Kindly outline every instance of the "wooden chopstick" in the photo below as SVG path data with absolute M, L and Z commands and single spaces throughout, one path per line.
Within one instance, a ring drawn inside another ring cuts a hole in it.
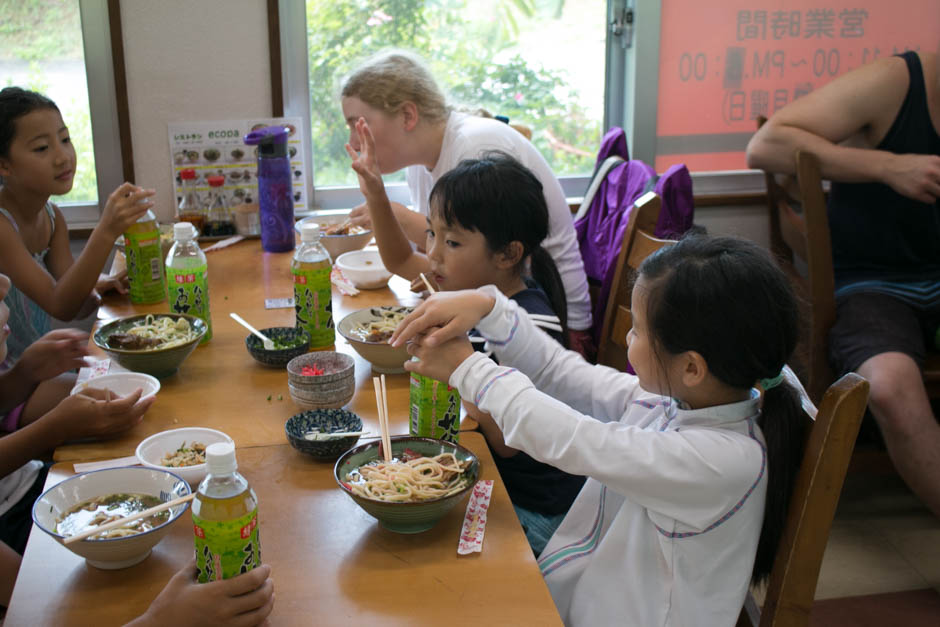
M 426 277 L 423 272 L 419 273 L 420 277 L 426 286 L 429 292 L 432 294 L 436 293 L 436 291 L 432 286 Z
M 188 495 L 162 503 L 158 505 L 131 515 L 82 532 L 64 539 L 64 544 L 70 544 L 87 538 L 94 535 L 120 527 L 129 522 L 152 515 L 180 504 L 188 502 L 195 497 L 195 492 Z
M 373 381 L 376 398 L 381 439 L 384 461 L 391 462 L 391 457 L 390 442 L 388 436 L 388 429 L 386 411 L 387 405 L 383 400 L 383 390 L 379 377 L 373 377 Z

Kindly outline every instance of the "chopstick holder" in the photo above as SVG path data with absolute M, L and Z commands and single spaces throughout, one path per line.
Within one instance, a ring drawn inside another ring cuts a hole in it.
M 485 531 L 486 520 L 493 487 L 493 480 L 480 480 L 473 487 L 468 504 L 459 539 L 457 551 L 458 555 L 465 555 L 476 552 L 481 552 Z

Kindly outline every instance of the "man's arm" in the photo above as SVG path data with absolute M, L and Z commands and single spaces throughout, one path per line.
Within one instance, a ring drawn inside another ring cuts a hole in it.
M 880 60 L 847 73 L 821 88 L 793 102 L 774 114 L 749 142 L 747 150 L 747 162 L 749 167 L 790 174 L 795 173 L 795 152 L 800 149 L 812 152 L 820 158 L 823 178 L 847 182 L 881 182 L 889 185 L 901 194 L 930 203 L 937 196 L 933 186 L 940 183 L 940 157 L 925 155 L 902 155 L 872 149 L 882 140 L 896 117 L 907 92 L 910 78 L 905 61 L 897 56 Z

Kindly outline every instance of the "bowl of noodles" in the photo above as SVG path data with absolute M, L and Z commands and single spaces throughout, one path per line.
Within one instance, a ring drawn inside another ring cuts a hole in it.
M 231 437 L 221 431 L 204 427 L 185 427 L 165 431 L 152 435 L 140 442 L 135 452 L 137 458 L 143 466 L 163 470 L 168 470 L 180 476 L 195 489 L 207 473 L 207 466 L 205 462 L 205 448 L 211 444 L 223 442 L 234 443 Z
M 404 373 L 404 364 L 410 357 L 405 346 L 395 347 L 388 344 L 388 340 L 398 325 L 413 309 L 412 307 L 398 306 L 382 306 L 360 309 L 349 314 L 336 325 L 336 329 L 345 340 L 365 359 L 370 362 L 374 371 L 380 373 Z
M 93 336 L 94 343 L 126 369 L 151 375 L 158 378 L 169 376 L 176 372 L 184 360 L 191 354 L 207 331 L 206 323 L 200 318 L 185 314 L 140 314 L 109 321 L 97 329 Z
M 339 487 L 369 514 L 377 519 L 383 527 L 394 532 L 406 534 L 419 533 L 430 529 L 469 493 L 479 476 L 479 461 L 473 453 L 458 444 L 432 438 L 402 436 L 391 438 L 392 463 L 386 464 L 380 454 L 377 440 L 349 449 L 335 464 L 334 475 Z
M 185 503 L 100 534 L 69 544 L 63 544 L 66 538 L 91 528 L 191 493 L 190 485 L 171 471 L 140 467 L 121 467 L 82 473 L 69 478 L 44 492 L 35 502 L 32 511 L 32 519 L 37 526 L 77 555 L 84 557 L 91 566 L 103 569 L 116 569 L 129 567 L 142 561 L 150 554 L 152 549 L 168 532 L 171 524 L 185 512 L 189 504 Z

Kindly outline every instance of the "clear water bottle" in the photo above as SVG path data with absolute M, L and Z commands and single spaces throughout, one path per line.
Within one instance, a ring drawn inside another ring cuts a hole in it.
M 294 286 L 294 299 L 296 315 L 296 326 L 305 329 L 311 337 L 310 348 L 315 349 L 322 349 L 335 345 L 335 334 L 331 298 L 332 289 L 330 275 L 332 267 L 330 258 L 327 252 L 319 242 L 320 235 L 319 224 L 304 223 L 301 230 L 301 245 L 296 249 L 291 266 Z
M 237 463 L 234 445 L 228 442 L 210 444 L 206 450 L 207 476 L 198 486 L 192 505 L 192 514 L 198 575 L 198 582 L 203 583 L 230 578 L 249 571 L 261 564 L 260 543 L 257 496 L 245 478 L 237 472 Z
M 212 329 L 209 301 L 207 260 L 205 255 L 195 240 L 195 229 L 189 222 L 179 222 L 174 225 L 174 243 L 167 256 L 166 267 L 168 299 L 171 312 L 189 314 L 200 318 L 207 324 L 207 332 L 200 343 L 206 343 L 211 339 Z

